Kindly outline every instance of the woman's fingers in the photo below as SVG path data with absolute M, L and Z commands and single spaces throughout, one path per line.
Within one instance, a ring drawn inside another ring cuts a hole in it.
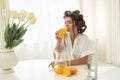
M 58 36 L 59 32 L 60 31 L 56 31 L 55 33 L 55 37 L 57 40 L 61 40 L 62 39 Z
M 58 35 L 59 31 L 57 31 L 56 30 L 55 35 Z
M 54 61 L 50 63 L 49 66 L 55 67 L 54 66 Z

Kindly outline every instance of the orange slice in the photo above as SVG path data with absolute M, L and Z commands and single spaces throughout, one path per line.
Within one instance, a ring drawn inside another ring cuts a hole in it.
M 66 66 L 67 65 L 58 64 L 60 65 L 58 65 L 54 67 L 54 71 L 58 74 L 63 74 L 63 71 Z
M 54 72 L 57 74 L 62 74 L 64 76 L 68 77 L 72 75 L 75 75 L 77 72 L 77 68 L 72 68 L 68 66 L 61 64 L 58 65 L 54 67 Z
M 71 74 L 73 75 L 77 73 L 77 69 L 75 68 L 70 68 L 71 70 Z
M 63 73 L 63 75 L 68 77 L 71 76 L 71 69 L 69 67 L 65 67 Z

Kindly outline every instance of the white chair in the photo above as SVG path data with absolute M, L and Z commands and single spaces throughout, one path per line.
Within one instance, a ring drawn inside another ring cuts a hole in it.
M 88 79 L 86 80 L 97 80 L 98 72 L 97 74 L 98 68 L 98 63 L 97 65 L 98 61 L 98 40 L 92 40 L 92 42 L 93 46 L 92 46 L 94 50 L 94 54 L 89 55 L 88 65 L 87 63 L 89 71 L 88 72 Z

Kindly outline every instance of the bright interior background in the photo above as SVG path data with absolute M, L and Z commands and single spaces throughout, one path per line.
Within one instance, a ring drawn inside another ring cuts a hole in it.
M 53 55 L 52 55 L 54 47 L 55 40 L 54 35 L 55 31 L 62 27 L 64 27 L 64 21 L 63 17 L 64 11 L 69 10 L 74 10 L 79 9 L 79 0 L 35 0 L 37 1 L 31 0 L 10 0 L 10 9 L 17 10 L 25 10 L 29 12 L 34 12 L 37 18 L 37 23 L 36 21 L 35 25 L 30 26 L 28 30 L 26 35 L 24 36 L 24 40 L 25 39 L 23 43 L 15 49 L 19 56 L 21 56 L 20 58 L 21 60 L 26 59 L 39 59 L 48 58 L 52 58 Z
M 27 33 L 24 37 L 24 42 L 20 45 L 15 48 L 15 51 L 19 58 L 19 60 L 36 59 L 45 59 L 52 58 L 53 55 L 52 55 L 54 48 L 56 40 L 55 41 L 54 35 L 55 31 L 62 27 L 64 27 L 64 22 L 63 15 L 64 11 L 69 10 L 71 10 L 72 11 L 77 9 L 80 10 L 83 15 L 87 25 L 87 29 L 85 33 L 92 39 L 98 39 L 99 45 L 98 54 L 99 52 L 99 59 L 117 66 L 120 66 L 120 40 L 119 36 L 120 32 L 119 24 L 120 18 L 119 13 L 120 15 L 120 1 L 118 0 L 9 0 L 9 8 L 13 10 L 18 10 L 16 11 L 25 10 L 29 12 L 34 12 L 37 18 L 37 22 L 33 25 L 29 26 Z M 5 3 L 5 1 L 8 1 L 8 0 L 1 0 L 0 4 Z M 0 25 L 3 24 L 2 22 L 4 19 L 0 21 L 1 24 Z M 1 10 L 6 7 L 1 7 Z M 2 49 L 1 46 L 0 44 L 0 49 Z M 1 42 L 0 42 L 1 45 L 3 43 Z M 0 16 L 2 16 L 1 14 L 0 12 Z M 0 26 L 2 29 L 3 27 L 2 25 L 2 27 Z M 0 31 L 3 32 L 3 30 Z

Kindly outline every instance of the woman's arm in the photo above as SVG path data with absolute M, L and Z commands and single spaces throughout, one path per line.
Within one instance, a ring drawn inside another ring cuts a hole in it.
M 83 57 L 79 59 L 71 60 L 70 63 L 71 66 L 78 65 L 80 65 L 87 64 L 88 60 L 88 56 L 84 56 L 86 57 Z
M 60 40 L 59 42 L 58 40 L 56 45 L 55 50 L 53 53 L 54 59 L 56 58 L 55 51 L 56 51 L 59 52 L 60 52 L 61 48 L 60 50 Z
M 79 59 L 71 60 L 70 63 L 71 66 L 80 65 L 87 64 L 88 60 L 88 56 L 86 56 L 84 57 Z M 52 62 L 48 65 L 54 67 L 54 63 L 55 61 Z M 66 63 L 69 65 L 69 62 Z

